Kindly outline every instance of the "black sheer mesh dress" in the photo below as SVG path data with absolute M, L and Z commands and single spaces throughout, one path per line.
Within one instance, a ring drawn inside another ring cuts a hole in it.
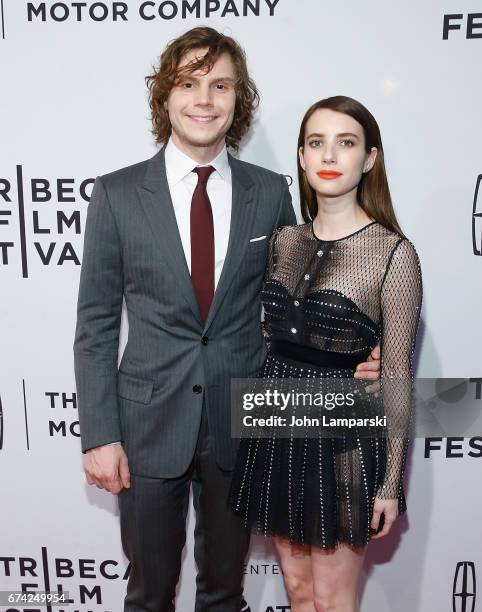
M 352 380 L 357 363 L 364 362 L 374 346 L 381 343 L 381 403 L 391 427 L 386 437 L 358 437 L 355 432 L 346 437 L 329 438 L 312 434 L 307 438 L 279 437 L 274 429 L 268 438 L 242 438 L 230 493 L 229 503 L 234 512 L 242 516 L 247 527 L 255 533 L 284 536 L 293 542 L 311 545 L 329 550 L 341 545 L 363 548 L 369 541 L 374 498 L 397 499 L 400 514 L 406 510 L 403 480 L 411 412 L 412 360 L 422 298 L 422 278 L 417 254 L 411 242 L 373 221 L 360 230 L 339 240 L 323 241 L 315 237 L 311 223 L 279 228 L 271 236 L 266 276 L 261 296 L 265 312 L 264 326 L 269 350 L 259 378 L 342 378 Z

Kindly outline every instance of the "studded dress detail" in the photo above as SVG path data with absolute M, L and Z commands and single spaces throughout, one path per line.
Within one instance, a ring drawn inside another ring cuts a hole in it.
M 370 527 L 375 497 L 398 500 L 399 513 L 407 511 L 403 481 L 411 416 L 413 372 L 412 363 L 422 299 L 422 279 L 418 256 L 411 241 L 373 221 L 356 232 L 338 240 L 324 241 L 315 236 L 312 223 L 278 228 L 270 238 L 266 274 L 261 296 L 264 312 L 264 331 L 268 348 L 267 356 L 258 377 L 264 379 L 345 379 L 366 387 L 367 381 L 354 381 L 353 376 L 357 363 L 363 362 L 378 343 L 381 347 L 381 391 L 379 400 L 389 424 L 386 436 L 357 436 L 356 430 L 345 437 L 326 437 L 311 433 L 307 437 L 279 436 L 273 427 L 268 437 L 245 437 L 241 440 L 229 498 L 231 509 L 243 517 L 246 527 L 257 534 L 283 536 L 293 542 L 311 545 L 330 550 L 342 545 L 362 548 L 370 541 Z

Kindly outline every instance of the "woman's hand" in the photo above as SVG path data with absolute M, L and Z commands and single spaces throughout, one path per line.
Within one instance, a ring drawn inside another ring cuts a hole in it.
M 377 534 L 371 536 L 371 539 L 377 539 L 386 536 L 389 532 L 394 522 L 398 515 L 398 499 L 382 499 L 375 497 L 372 519 L 371 524 L 371 528 L 376 530 L 378 528 L 380 519 L 382 512 L 384 515 L 384 522 L 382 530 Z

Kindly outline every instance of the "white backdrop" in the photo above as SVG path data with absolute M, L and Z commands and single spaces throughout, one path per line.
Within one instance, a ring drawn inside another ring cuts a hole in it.
M 477 177 L 482 173 L 481 145 L 482 129 L 481 99 L 482 19 L 479 3 L 442 0 L 396 3 L 373 0 L 326 3 L 319 0 L 189 0 L 194 12 L 183 18 L 187 2 L 84 2 L 85 8 L 72 3 L 2 0 L 0 43 L 0 306 L 0 394 L 3 416 L 0 458 L 0 590 L 17 590 L 27 583 L 40 589 L 60 587 L 71 593 L 69 611 L 116 612 L 122 610 L 126 564 L 120 543 L 116 498 L 84 483 L 78 431 L 72 348 L 85 216 L 93 177 L 151 156 L 154 152 L 144 78 L 168 41 L 193 26 L 208 24 L 234 36 L 246 49 L 250 69 L 263 97 L 256 121 L 239 157 L 292 176 L 296 168 L 296 137 L 305 108 L 320 98 L 342 93 L 357 98 L 373 112 L 381 127 L 392 194 L 401 225 L 419 252 L 424 276 L 425 296 L 418 347 L 418 376 L 481 377 L 481 217 L 472 218 Z M 417 439 L 410 452 L 407 491 L 408 515 L 400 519 L 388 538 L 370 544 L 365 565 L 362 611 L 381 612 L 462 610 L 463 597 L 458 595 L 463 570 L 479 572 L 482 562 L 480 438 L 442 439 L 426 452 L 429 440 Z M 246 594 L 252 612 L 288 611 L 287 601 L 275 555 L 266 541 L 255 539 L 246 570 Z M 192 554 L 192 511 L 177 605 L 182 612 L 193 611 L 195 570 Z M 471 610 L 482 610 L 481 596 L 465 597 Z M 475 383 L 469 386 L 472 399 L 480 400 Z M 451 26 L 444 39 L 444 22 Z M 297 207 L 295 183 L 291 190 Z

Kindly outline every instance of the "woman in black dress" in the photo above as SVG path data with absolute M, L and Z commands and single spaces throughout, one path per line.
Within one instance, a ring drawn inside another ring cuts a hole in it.
M 364 106 L 349 97 L 337 96 L 317 102 L 307 111 L 301 125 L 298 146 L 298 170 L 302 214 L 306 224 L 279 228 L 271 237 L 266 277 L 262 293 L 268 353 L 260 378 L 312 379 L 323 385 L 330 379 L 352 380 L 353 372 L 377 344 L 381 344 L 381 397 L 377 400 L 387 418 L 386 434 L 368 437 L 355 429 L 345 436 L 327 437 L 316 432 L 302 438 L 280 437 L 274 427 L 267 437 L 242 438 L 229 503 L 251 531 L 274 537 L 293 612 L 355 612 L 359 609 L 358 584 L 364 553 L 369 540 L 387 535 L 398 514 L 406 511 L 403 483 L 411 408 L 412 360 L 422 298 L 422 282 L 418 256 L 412 244 L 403 236 L 393 209 L 384 166 L 382 142 L 377 122 Z M 370 400 L 366 394 L 354 405 L 354 413 L 364 414 Z

